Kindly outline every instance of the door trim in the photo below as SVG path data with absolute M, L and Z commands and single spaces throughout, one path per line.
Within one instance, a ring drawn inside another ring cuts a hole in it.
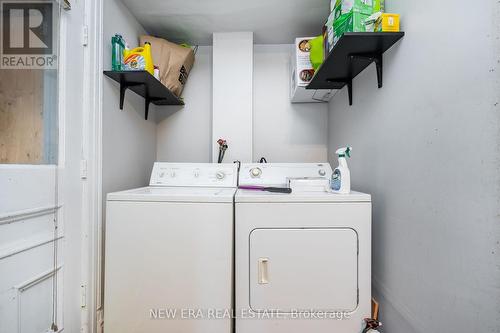
M 85 297 L 85 306 L 82 306 L 82 315 L 81 332 L 88 332 L 93 333 L 102 331 L 103 292 L 102 265 L 103 248 L 102 169 L 102 107 L 103 61 L 102 57 L 103 29 L 103 0 L 85 0 L 85 24 L 88 35 L 88 43 L 84 47 L 84 91 L 83 96 L 84 110 L 88 110 L 87 117 L 84 116 L 82 158 L 87 161 L 87 171 L 86 180 L 83 184 L 83 215 L 82 254 L 83 258 L 82 265 L 82 285 L 87 291 Z

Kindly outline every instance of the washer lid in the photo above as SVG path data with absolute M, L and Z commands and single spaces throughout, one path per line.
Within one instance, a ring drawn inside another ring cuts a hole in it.
M 231 203 L 233 202 L 234 195 L 236 190 L 233 188 L 220 188 L 198 187 L 159 187 L 149 186 L 125 191 L 110 193 L 107 194 L 107 201 L 126 201 L 149 202 L 204 202 L 208 203 L 212 202 Z
M 241 189 L 236 192 L 235 201 L 237 203 L 252 202 L 328 202 L 371 202 L 371 195 L 353 191 L 349 194 L 340 194 L 325 192 L 300 192 L 288 194 L 274 193 L 261 191 L 247 190 L 241 190 Z

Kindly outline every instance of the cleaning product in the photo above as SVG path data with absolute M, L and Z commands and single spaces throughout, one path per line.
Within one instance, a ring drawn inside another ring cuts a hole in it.
M 145 70 L 154 76 L 154 65 L 151 53 L 151 45 L 149 42 L 145 42 L 144 47 L 138 47 L 131 50 L 125 49 L 123 53 L 124 55 L 124 70 Z
M 338 161 L 339 165 L 333 172 L 330 184 L 332 190 L 337 193 L 344 194 L 350 194 L 350 172 L 347 164 L 346 157 L 350 157 L 350 154 L 353 148 L 349 147 L 344 147 L 337 150 L 336 153 L 338 156 Z
M 382 12 L 377 12 L 369 16 L 365 21 L 365 28 L 366 32 L 375 32 L 377 22 L 379 21 L 382 15 Z
M 311 47 L 310 52 L 310 59 L 312 66 L 315 71 L 320 67 L 323 62 L 324 58 L 323 45 L 323 36 L 321 35 L 315 38 L 314 38 L 309 41 Z
M 159 67 L 155 65 L 154 68 L 154 77 L 158 80 L 160 80 L 160 74 Z
M 124 53 L 126 43 L 122 36 L 120 34 L 116 34 L 111 38 L 112 50 L 112 70 L 115 71 L 119 71 L 123 70 L 123 51 Z
M 329 16 L 322 30 L 323 34 L 324 43 L 323 48 L 324 46 L 324 51 L 325 59 L 329 53 L 332 49 L 334 45 L 334 31 L 335 11 L 332 11 Z
M 380 23 L 377 25 L 376 23 L 375 31 L 390 32 L 399 32 L 400 30 L 400 14 L 383 13 L 377 23 Z
M 315 70 L 311 61 L 311 54 L 312 46 L 311 41 L 317 37 L 301 37 L 295 39 L 295 43 L 290 62 L 290 99 L 292 103 L 305 103 L 328 102 L 331 96 L 331 89 L 305 89 L 310 83 L 315 73 Z M 317 46 L 316 50 L 317 52 L 319 47 L 321 50 L 321 45 Z
M 341 14 L 346 14 L 352 12 L 356 12 L 361 13 L 367 15 L 371 15 L 373 12 L 374 5 L 373 0 L 342 0 L 340 6 Z M 339 10 L 338 6 L 335 10 Z
M 400 26 L 400 18 L 399 14 L 395 14 L 378 12 L 373 14 L 365 20 L 365 26 L 367 32 L 399 32 Z
M 327 42 L 328 46 L 327 51 L 329 52 L 345 32 L 365 32 L 365 21 L 373 12 L 374 5 L 373 0 L 336 0 L 334 11 L 330 15 L 325 26 L 328 32 L 328 38 Z

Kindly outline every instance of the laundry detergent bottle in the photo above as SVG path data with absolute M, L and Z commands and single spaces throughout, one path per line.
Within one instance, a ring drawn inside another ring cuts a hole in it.
M 350 194 L 350 172 L 347 163 L 346 157 L 350 157 L 352 149 L 351 147 L 344 147 L 337 150 L 336 153 L 338 157 L 338 162 L 339 164 L 332 174 L 330 185 L 333 192 L 341 194 Z
M 124 64 L 125 70 L 144 70 L 148 72 L 152 75 L 154 75 L 154 66 L 151 51 L 151 45 L 149 42 L 145 42 L 144 47 L 138 47 L 131 50 L 126 49 L 123 51 L 124 59 Z

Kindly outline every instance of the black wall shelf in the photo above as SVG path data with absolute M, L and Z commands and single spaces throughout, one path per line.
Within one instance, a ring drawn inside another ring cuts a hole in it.
M 378 87 L 381 88 L 383 84 L 383 61 L 382 54 L 398 41 L 404 36 L 404 32 L 381 32 L 377 33 L 367 32 L 354 33 L 345 33 L 338 41 L 320 67 L 306 89 L 340 89 L 347 85 L 349 97 L 349 105 L 352 105 L 352 80 L 374 61 L 376 65 L 377 73 Z
M 145 99 L 145 119 L 148 119 L 149 108 L 149 104 L 152 103 L 156 105 L 184 105 L 184 101 L 175 95 L 157 79 L 147 71 L 103 71 L 104 74 L 120 84 L 120 100 L 119 105 L 121 110 L 123 110 L 123 105 L 125 93 L 128 88 Z

